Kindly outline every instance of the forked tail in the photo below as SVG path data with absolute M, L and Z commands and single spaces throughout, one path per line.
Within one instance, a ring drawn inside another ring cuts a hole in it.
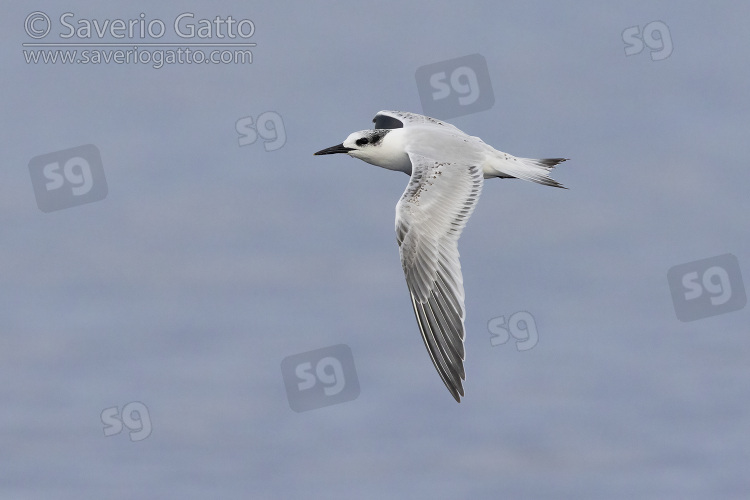
M 501 153 L 501 155 L 497 160 L 492 162 L 489 173 L 485 170 L 485 178 L 493 177 L 510 178 L 517 178 L 545 185 L 568 189 L 550 177 L 550 171 L 557 165 L 567 160 L 567 158 L 557 158 L 537 159 L 523 158 L 515 157 Z

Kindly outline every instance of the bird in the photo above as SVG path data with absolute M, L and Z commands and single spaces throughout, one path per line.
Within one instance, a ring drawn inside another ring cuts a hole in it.
M 345 154 L 383 168 L 408 174 L 410 178 L 406 188 L 396 206 L 395 229 L 401 262 L 417 323 L 423 340 L 432 361 L 443 382 L 455 400 L 460 403 L 464 393 L 465 294 L 458 249 L 458 240 L 479 199 L 485 178 L 515 178 L 555 187 L 568 189 L 549 176 L 552 168 L 569 159 L 565 158 L 534 159 L 517 157 L 497 150 L 477 137 L 468 135 L 447 122 L 410 112 L 382 110 L 373 117 L 374 128 L 352 133 L 340 144 L 318 151 L 314 155 Z

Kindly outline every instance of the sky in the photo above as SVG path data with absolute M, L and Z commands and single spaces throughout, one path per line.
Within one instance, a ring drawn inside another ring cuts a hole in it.
M 0 39 L 0 141 L 4 153 L 0 237 L 0 498 L 413 498 L 738 499 L 750 492 L 750 336 L 744 279 L 749 280 L 747 120 L 750 107 L 746 3 L 700 5 L 677 2 L 312 2 L 132 2 L 116 5 L 71 1 L 2 4 Z M 567 191 L 517 180 L 489 179 L 459 243 L 466 296 L 466 396 L 458 405 L 443 385 L 420 338 L 401 270 L 394 230 L 394 208 L 409 178 L 342 155 L 313 157 L 313 153 L 371 126 L 374 114 L 385 109 L 430 113 L 516 157 L 570 158 L 552 172 Z M 206 58 L 216 49 L 216 62 L 186 61 L 186 47 Z M 48 59 L 73 50 L 77 63 Z

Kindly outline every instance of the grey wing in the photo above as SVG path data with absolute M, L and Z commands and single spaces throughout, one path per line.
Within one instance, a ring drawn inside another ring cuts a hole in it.
M 458 402 L 464 394 L 462 382 L 465 378 L 464 366 L 464 291 L 457 245 L 460 235 L 478 200 L 483 183 L 483 172 L 480 166 L 441 162 L 410 152 L 412 171 L 410 181 L 396 208 L 396 230 L 402 264 L 416 317 L 425 345 L 435 366 L 447 388 Z
M 415 125 L 433 125 L 443 127 L 447 129 L 462 132 L 457 128 L 450 124 L 437 119 L 409 112 L 384 110 L 377 113 L 373 120 L 375 129 L 391 129 L 407 127 Z

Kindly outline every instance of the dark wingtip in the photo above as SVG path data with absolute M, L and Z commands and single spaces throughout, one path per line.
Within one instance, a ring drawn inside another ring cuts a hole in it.
M 390 129 L 403 128 L 403 123 L 402 121 L 390 116 L 379 114 L 372 119 L 374 125 L 374 129 Z
M 449 385 L 445 379 L 443 380 L 446 386 L 453 397 L 457 403 L 461 403 L 461 398 L 464 397 L 464 390 L 461 381 L 465 380 L 462 376 L 461 380 L 459 380 L 457 385 L 451 384 Z

